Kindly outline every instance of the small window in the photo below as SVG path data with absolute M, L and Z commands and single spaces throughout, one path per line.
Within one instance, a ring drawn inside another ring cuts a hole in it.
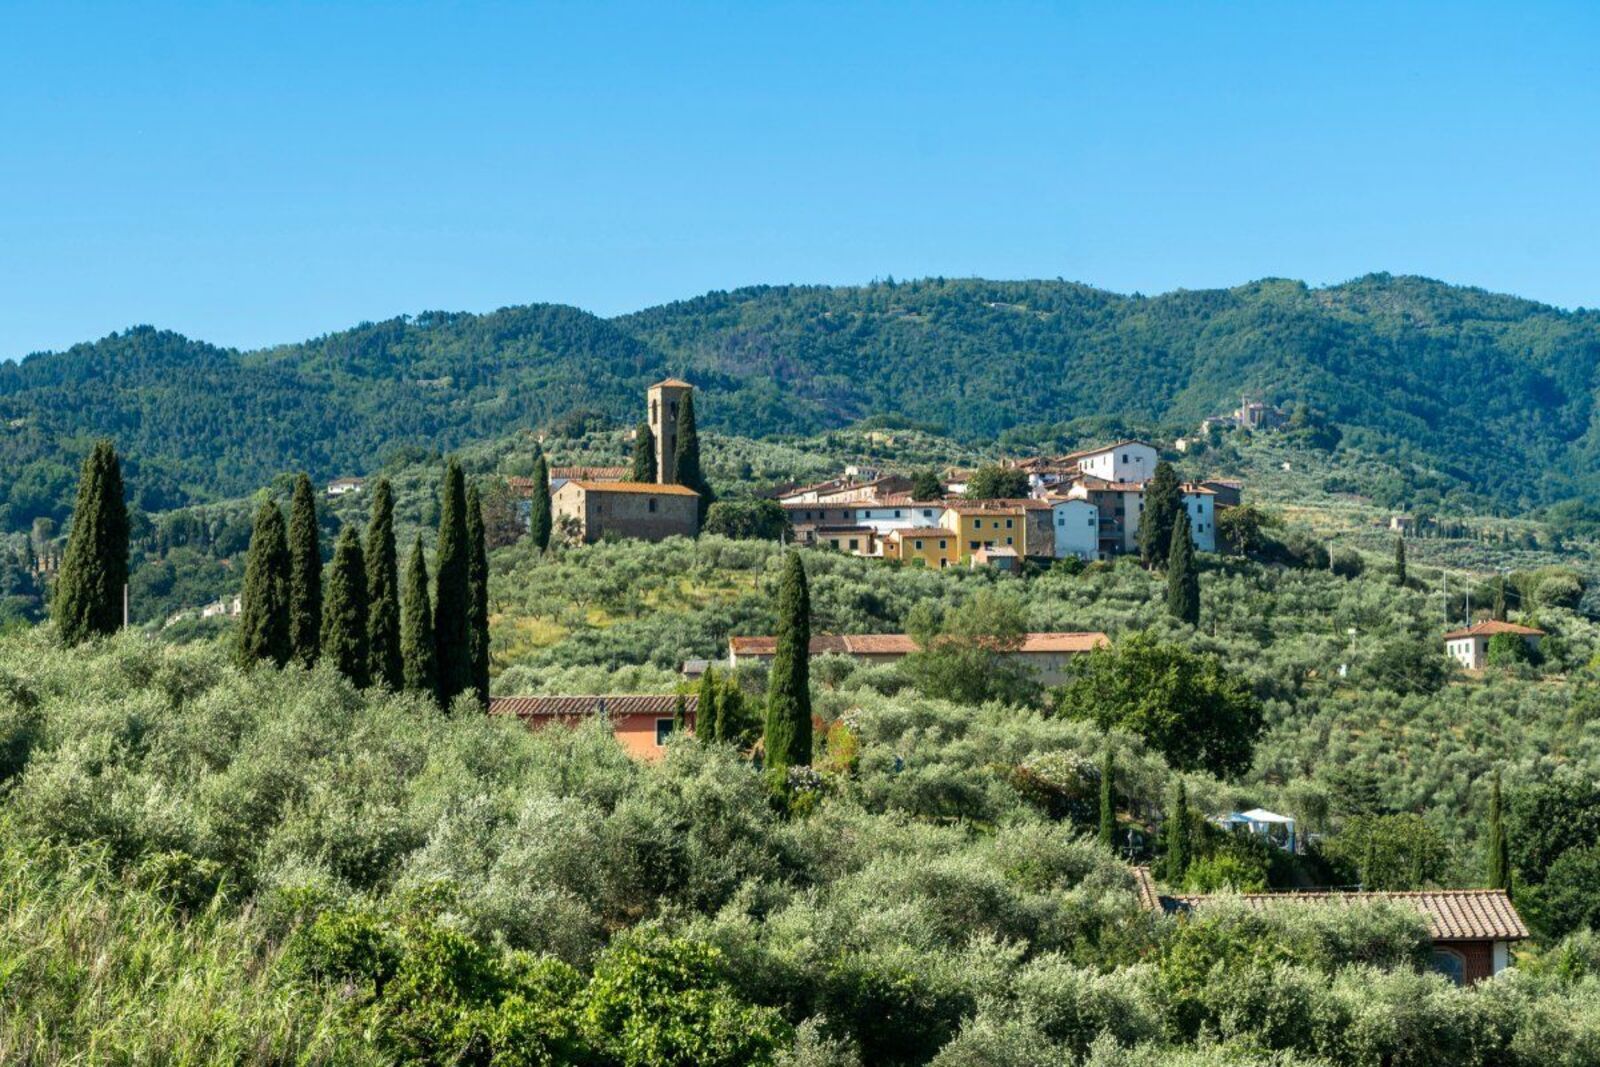
M 893 513 L 893 518 L 901 518 L 902 513 L 900 509 L 895 509 Z
M 924 542 L 921 540 L 914 540 L 914 546 L 915 550 L 919 551 L 923 550 L 924 546 Z
M 648 511 L 654 514 L 657 510 L 657 500 L 654 498 L 648 498 Z
M 981 547 L 980 542 L 975 540 L 969 542 L 970 549 L 975 550 Z
M 1013 528 L 1013 524 L 1014 520 L 1008 517 L 1005 521 L 1005 528 L 1009 529 Z
M 848 541 L 849 548 L 852 552 L 858 550 L 859 544 L 858 539 L 853 538 Z
M 1014 542 L 1012 537 L 1008 536 L 1006 539 L 1006 545 L 1013 545 Z
M 944 540 L 940 540 L 939 547 L 941 550 L 945 550 L 947 547 L 947 542 Z
M 1431 959 L 1431 969 L 1443 975 L 1457 986 L 1465 984 L 1465 972 L 1466 966 L 1464 956 L 1455 950 L 1444 948 L 1436 948 Z
M 674 727 L 673 718 L 657 718 L 655 725 L 655 744 L 659 747 L 664 746 Z

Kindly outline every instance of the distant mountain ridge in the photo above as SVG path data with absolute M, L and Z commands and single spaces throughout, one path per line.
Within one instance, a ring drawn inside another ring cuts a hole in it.
M 1377 275 L 1321 289 L 1275 278 L 1230 288 L 1130 297 L 1067 282 L 936 279 L 855 287 L 761 286 L 702 296 L 606 320 L 574 308 L 539 304 L 480 315 L 436 312 L 364 325 L 301 343 L 240 354 L 145 326 L 0 368 L 0 527 L 17 528 L 36 514 L 61 514 L 73 467 L 92 436 L 111 435 L 130 458 L 130 481 L 148 507 L 248 491 L 282 470 L 308 468 L 317 478 L 371 469 L 390 448 L 407 444 L 443 448 L 589 410 L 616 421 L 636 418 L 644 385 L 668 374 L 687 375 L 701 387 L 703 424 L 750 435 L 816 431 L 880 414 L 940 425 L 969 440 L 1101 414 L 1162 426 L 1190 425 L 1235 403 L 1240 392 L 1318 409 L 1357 442 L 1514 507 L 1550 502 L 1597 484 L 1596 373 L 1600 360 L 1600 316 L 1417 278 Z

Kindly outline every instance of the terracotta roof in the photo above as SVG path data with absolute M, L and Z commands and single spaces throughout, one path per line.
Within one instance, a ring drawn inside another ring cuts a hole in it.
M 956 536 L 955 532 L 947 528 L 938 526 L 934 527 L 892 528 L 885 536 L 889 538 L 902 539 L 906 537 L 923 537 L 938 536 L 947 538 Z
M 1108 636 L 1102 632 L 1034 632 L 1025 635 L 1020 651 L 1027 653 L 1066 652 L 1084 652 L 1111 645 Z
M 1460 629 L 1446 633 L 1442 639 L 1447 640 L 1479 636 L 1492 636 L 1498 634 L 1509 634 L 1525 636 L 1544 636 L 1546 632 L 1539 629 L 1499 620 L 1485 620 L 1464 629 Z
M 1144 492 L 1145 482 L 1112 482 L 1090 476 L 1082 476 L 1076 484 L 1087 490 L 1098 491 Z
M 1151 448 L 1156 447 L 1149 442 L 1138 439 L 1124 439 L 1106 445 L 1079 450 L 1069 453 L 1062 458 L 1063 462 L 1074 463 L 1083 457 L 1096 455 L 1129 445 L 1140 445 Z
M 1236 900 L 1253 910 L 1266 910 L 1285 904 L 1345 905 L 1381 902 L 1415 910 L 1428 920 L 1430 938 L 1435 941 L 1522 940 L 1532 936 L 1505 891 L 1487 889 L 1414 891 L 1410 892 L 1352 891 L 1262 893 L 1164 896 L 1158 893 L 1148 868 L 1136 867 L 1133 872 L 1141 906 L 1151 910 L 1182 911 L 1220 900 Z
M 907 655 L 917 650 L 918 646 L 908 634 L 870 634 L 866 635 L 818 635 L 811 638 L 809 651 L 814 655 L 830 652 L 860 655 Z M 1018 650 L 1023 653 L 1082 652 L 1109 645 L 1109 638 L 1102 632 L 1039 632 L 1026 634 Z M 730 638 L 730 647 L 735 655 L 768 656 L 775 654 L 777 639 L 772 636 L 735 636 Z
M 491 715 L 514 715 L 522 720 L 546 716 L 575 717 L 597 714 L 603 709 L 609 715 L 653 714 L 671 716 L 675 711 L 677 696 L 672 694 L 659 695 L 571 695 L 492 697 L 489 710 Z M 696 710 L 698 697 L 694 695 L 684 695 L 685 710 L 692 713 Z
M 567 486 L 575 486 L 587 492 L 688 496 L 699 496 L 696 492 L 682 485 L 632 482 L 621 481 L 611 482 L 572 480 L 567 482 Z
M 623 481 L 630 472 L 630 468 L 623 466 L 558 466 L 549 468 L 550 479 L 564 478 L 570 480 L 593 481 Z M 524 479 L 530 483 L 532 479 Z
M 1216 495 L 1215 491 L 1201 483 L 1186 483 L 1180 483 L 1180 489 L 1182 493 L 1193 495 Z
M 825 510 L 831 508 L 842 511 L 855 510 L 859 507 L 870 506 L 854 502 L 844 502 L 840 503 L 828 502 L 787 502 L 780 502 L 780 507 L 790 510 Z
M 692 384 L 681 379 L 675 378 L 668 378 L 654 384 L 650 388 L 662 387 L 693 388 Z

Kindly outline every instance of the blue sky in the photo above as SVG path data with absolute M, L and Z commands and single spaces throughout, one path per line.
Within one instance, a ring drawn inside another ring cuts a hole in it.
M 1418 273 L 1575 307 L 1600 303 L 1600 4 L 668 4 L 13 4 L 0 1 L 0 358 L 15 358 L 145 322 L 241 348 L 293 340 L 400 313 L 556 300 L 610 315 L 709 290 L 763 282 L 854 283 L 885 276 L 1063 277 L 1128 292 L 1223 286 L 1273 274 L 1329 284 L 1375 270 Z

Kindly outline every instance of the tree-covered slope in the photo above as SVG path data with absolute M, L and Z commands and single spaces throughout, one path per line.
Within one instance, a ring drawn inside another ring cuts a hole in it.
M 368 470 L 387 452 L 409 444 L 444 449 L 589 410 L 621 423 L 637 416 L 645 384 L 666 373 L 688 374 L 703 388 L 701 416 L 708 428 L 750 436 L 824 430 L 870 415 L 892 415 L 938 425 L 967 440 L 991 439 L 1006 429 L 1098 416 L 1179 427 L 1232 406 L 1241 391 L 1285 403 L 1305 403 L 1342 426 L 1359 447 L 1515 507 L 1547 503 L 1600 483 L 1600 430 L 1593 425 L 1594 374 L 1600 359 L 1600 317 L 1421 279 L 1376 275 L 1322 290 L 1276 279 L 1223 290 L 1126 297 L 1071 283 L 938 280 L 848 288 L 766 287 L 714 293 L 607 321 L 571 308 L 537 305 L 481 315 L 433 313 L 374 324 L 252 354 L 225 350 L 147 327 L 0 367 L 0 528 L 21 529 L 37 515 L 64 517 L 74 469 L 92 436 L 111 434 L 128 460 L 130 485 L 146 508 L 243 493 L 287 469 L 308 468 L 316 478 Z
M 1185 425 L 1235 405 L 1240 392 L 1317 408 L 1377 450 L 1399 453 L 1513 504 L 1567 493 L 1574 482 L 1542 467 L 1592 473 L 1592 388 L 1600 350 L 1600 314 L 1564 312 L 1530 302 L 1420 279 L 1375 275 L 1333 288 L 1311 289 L 1298 282 L 1270 280 L 1231 289 L 1125 297 L 1069 283 L 937 280 L 856 288 L 756 288 L 707 296 L 626 316 L 617 322 L 718 388 L 745 383 L 709 420 L 748 432 L 784 428 L 768 421 L 771 397 L 781 396 L 807 420 L 842 421 L 876 412 L 942 425 L 961 436 L 988 436 L 1015 425 L 1108 414 Z
M 146 508 L 172 507 L 186 499 L 248 493 L 282 470 L 307 469 L 319 478 L 369 469 L 389 450 L 410 444 L 443 449 L 585 408 L 619 419 L 641 403 L 637 396 L 661 371 L 648 349 L 603 320 L 571 308 L 541 305 L 478 315 L 433 313 L 362 326 L 297 345 L 241 355 L 146 326 L 0 368 L 0 503 L 9 505 L 6 526 L 17 527 L 39 513 L 60 518 L 73 469 L 91 436 L 110 435 L 130 461 L 130 480 Z

